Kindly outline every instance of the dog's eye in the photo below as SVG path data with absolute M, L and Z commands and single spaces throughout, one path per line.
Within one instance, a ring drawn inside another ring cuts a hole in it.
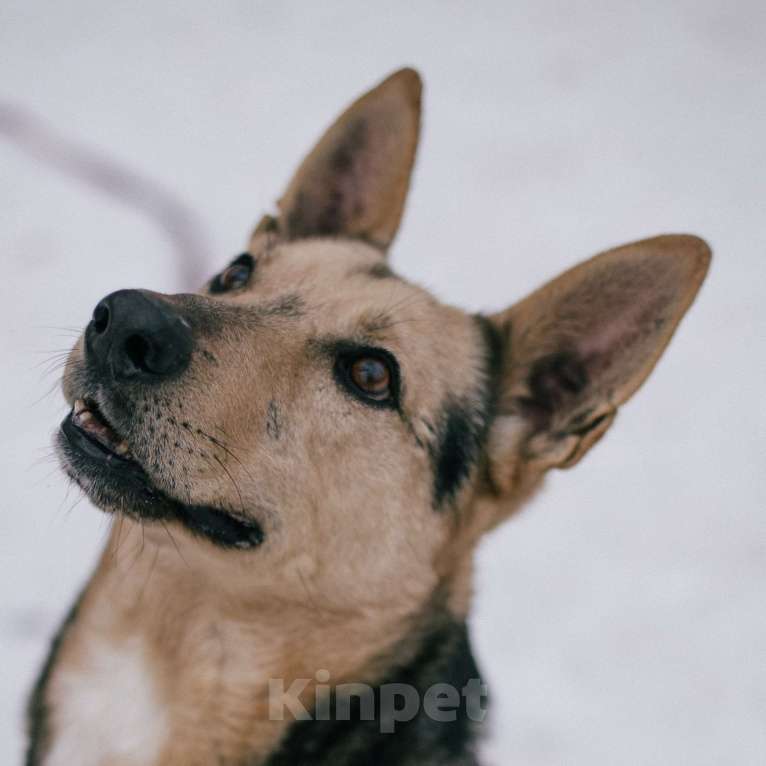
M 387 366 L 379 359 L 372 357 L 362 357 L 351 364 L 350 373 L 351 379 L 357 387 L 367 395 L 378 400 L 385 398 L 389 395 L 391 374 Z
M 222 293 L 237 289 L 246 286 L 250 279 L 255 263 L 253 258 L 249 253 L 244 253 L 239 256 L 220 274 L 214 278 L 210 285 L 209 291 L 212 293 Z
M 360 349 L 339 354 L 336 369 L 336 373 L 340 382 L 355 395 L 364 401 L 373 404 L 395 406 L 398 394 L 398 367 L 393 357 L 386 351 L 375 349 Z

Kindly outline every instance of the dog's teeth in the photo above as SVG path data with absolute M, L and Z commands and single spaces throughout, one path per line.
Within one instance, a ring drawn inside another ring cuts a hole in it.
M 110 425 L 103 422 L 93 409 L 94 405 L 89 405 L 85 400 L 80 398 L 74 401 L 71 419 L 73 423 L 118 456 L 124 458 L 132 458 L 128 443 L 117 435 Z

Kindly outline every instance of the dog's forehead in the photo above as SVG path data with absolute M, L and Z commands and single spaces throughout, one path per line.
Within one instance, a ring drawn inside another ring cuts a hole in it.
M 388 267 L 384 254 L 376 248 L 359 241 L 345 239 L 313 238 L 282 243 L 275 246 L 266 245 L 263 249 L 255 248 L 253 253 L 258 261 L 273 279 L 290 279 L 301 281 L 312 277 L 322 281 L 341 281 L 365 273 L 373 277 L 394 277 L 393 271 Z
M 425 289 L 409 282 L 394 271 L 379 250 L 363 243 L 343 240 L 316 239 L 283 244 L 257 256 L 256 274 L 252 289 L 244 299 L 255 302 L 293 296 L 302 307 L 305 318 L 320 332 L 326 331 L 386 337 L 400 336 L 405 333 L 423 335 L 430 333 L 441 323 L 464 324 L 469 321 L 464 313 L 439 301 Z
M 329 299 L 364 293 L 365 298 L 374 299 L 375 295 L 384 295 L 396 292 L 418 290 L 396 274 L 388 265 L 382 252 L 364 243 L 346 240 L 310 239 L 282 244 L 256 255 L 258 265 L 256 274 L 255 295 L 261 290 L 292 290 L 305 301 L 324 303 Z

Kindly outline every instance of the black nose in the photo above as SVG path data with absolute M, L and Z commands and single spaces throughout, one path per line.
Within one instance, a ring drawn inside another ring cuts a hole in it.
M 110 372 L 117 379 L 139 379 L 146 382 L 158 381 L 178 375 L 185 370 L 191 357 L 193 342 L 190 326 L 168 303 L 140 290 L 120 290 L 109 295 L 98 303 L 86 331 L 86 350 L 89 357 L 100 369 Z

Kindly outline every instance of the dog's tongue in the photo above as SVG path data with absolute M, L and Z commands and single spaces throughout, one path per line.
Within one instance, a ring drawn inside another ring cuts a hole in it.
M 95 405 L 82 399 L 77 399 L 74 404 L 72 418 L 73 424 L 107 449 L 120 457 L 130 458 L 130 451 L 127 441 L 121 438 L 105 420 Z

